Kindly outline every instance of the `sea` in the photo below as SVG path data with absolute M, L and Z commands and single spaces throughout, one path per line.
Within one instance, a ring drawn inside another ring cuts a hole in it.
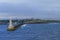
M 8 25 L 0 25 L 0 40 L 60 40 L 60 23 L 50 23 L 46 24 L 25 24 L 18 28 L 17 30 L 13 31 L 7 31 L 7 29 Z

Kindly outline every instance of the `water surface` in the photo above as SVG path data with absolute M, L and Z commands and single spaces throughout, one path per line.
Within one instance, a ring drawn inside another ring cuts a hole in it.
M 5 29 L 7 29 L 7 25 L 0 25 L 0 40 L 60 40 L 60 23 L 55 24 L 51 23 L 49 24 L 26 24 L 22 26 L 20 26 L 22 27 L 17 29 L 17 30 L 9 32 Z

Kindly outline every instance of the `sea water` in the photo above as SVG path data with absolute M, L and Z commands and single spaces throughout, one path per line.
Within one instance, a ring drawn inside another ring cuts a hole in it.
M 51 23 L 49 24 L 26 24 L 21 26 L 21 27 L 14 31 L 7 31 L 7 29 L 8 25 L 0 25 L 0 40 L 60 40 L 60 23 L 56 23 L 56 24 Z

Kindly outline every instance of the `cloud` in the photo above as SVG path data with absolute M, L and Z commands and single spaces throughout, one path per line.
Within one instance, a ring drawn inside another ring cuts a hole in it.
M 29 0 L 0 0 L 0 3 L 25 3 L 31 1 Z
M 52 18 L 52 17 L 54 18 L 55 17 L 55 18 L 58 18 L 59 17 L 58 15 L 60 15 L 60 0 L 0 0 L 0 15 L 2 13 L 2 16 L 6 15 L 5 16 L 30 16 L 30 17 L 46 18 L 47 17 L 48 18 L 49 15 L 49 18 Z M 53 17 L 53 16 L 55 16 Z M 4 13 L 5 13 L 5 14 Z
M 47 10 L 52 11 L 50 10 L 59 11 L 60 9 L 60 1 L 59 3 L 60 0 L 35 0 L 34 2 L 33 0 L 33 5 L 34 9 L 39 10 L 46 10 L 49 11 Z

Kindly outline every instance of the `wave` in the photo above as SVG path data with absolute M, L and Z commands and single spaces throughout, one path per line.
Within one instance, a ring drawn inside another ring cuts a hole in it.
M 28 25 L 26 24 L 25 24 L 20 27 L 26 27 Z
M 51 24 L 60 24 L 58 23 L 48 23 Z

